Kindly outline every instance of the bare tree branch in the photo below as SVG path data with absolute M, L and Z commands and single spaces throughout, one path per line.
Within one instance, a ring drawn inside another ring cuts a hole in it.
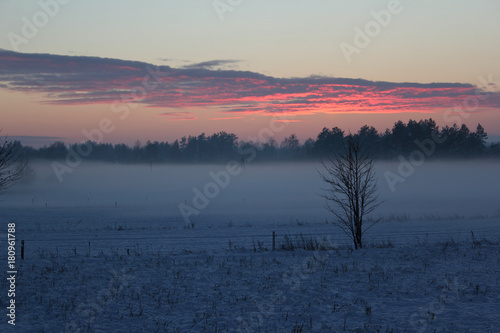
M 28 166 L 28 161 L 22 157 L 22 153 L 15 143 L 7 140 L 7 136 L 0 141 L 0 191 L 6 190 L 8 188 L 12 186 L 21 179 L 25 170 Z
M 373 221 L 367 225 L 364 217 L 374 211 L 380 204 L 377 192 L 378 188 L 376 176 L 374 169 L 375 162 L 369 153 L 365 150 L 361 141 L 351 135 L 347 137 L 347 142 L 342 153 L 335 159 L 329 158 L 327 162 L 321 161 L 325 170 L 324 173 L 318 171 L 322 179 L 328 186 L 324 191 L 322 197 L 326 199 L 325 207 L 335 216 L 333 223 L 347 234 L 352 240 L 356 249 L 363 247 L 362 236 L 364 232 L 380 221 L 380 219 Z

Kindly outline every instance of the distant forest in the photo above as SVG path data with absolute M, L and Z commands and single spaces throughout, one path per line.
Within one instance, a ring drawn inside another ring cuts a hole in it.
M 132 147 L 122 144 L 115 144 L 91 142 L 67 145 L 62 142 L 55 142 L 48 146 L 36 149 L 16 143 L 28 159 L 65 160 L 69 152 L 90 151 L 89 155 L 83 158 L 87 160 L 120 163 L 211 163 L 224 162 L 232 159 L 241 160 L 247 158 L 250 151 L 255 153 L 255 161 L 311 161 L 333 156 L 342 150 L 346 139 L 349 134 L 337 127 L 329 128 L 324 127 L 315 139 L 308 139 L 301 145 L 294 133 L 279 143 L 272 137 L 264 143 L 239 140 L 234 133 L 219 132 L 208 136 L 204 133 L 197 136 L 187 136 L 173 142 L 148 141 L 142 145 L 139 141 Z M 461 159 L 495 157 L 500 157 L 500 143 L 486 144 L 487 134 L 479 123 L 473 132 L 465 125 L 439 128 L 433 119 L 416 121 L 410 120 L 407 124 L 399 121 L 391 128 L 380 134 L 374 127 L 364 126 L 356 133 L 351 134 L 361 139 L 368 150 L 378 159 L 395 159 L 399 156 L 407 157 L 416 151 L 424 153 L 426 158 L 434 159 L 443 158 Z

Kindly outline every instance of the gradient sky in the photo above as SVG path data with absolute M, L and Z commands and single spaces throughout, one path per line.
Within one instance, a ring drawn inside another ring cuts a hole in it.
M 111 0 L 107 1 L 41 1 L 0 1 L 0 104 L 2 134 L 19 137 L 32 144 L 54 141 L 78 142 L 86 139 L 82 131 L 96 129 L 103 118 L 110 118 L 114 129 L 103 136 L 103 141 L 132 143 L 136 140 L 171 140 L 190 134 L 211 133 L 222 130 L 234 132 L 242 139 L 257 135 L 262 128 L 268 127 L 272 116 L 283 114 L 294 118 L 276 138 L 296 132 L 301 140 L 316 136 L 323 127 L 338 126 L 347 131 L 355 131 L 364 124 L 372 125 L 381 131 L 391 127 L 396 120 L 434 118 L 440 126 L 450 125 L 457 119 L 472 127 L 481 122 L 492 138 L 500 135 L 500 100 L 497 82 L 500 78 L 500 0 L 399 1 L 398 13 L 391 14 L 390 21 L 371 33 L 369 44 L 361 47 L 347 60 L 341 49 L 342 42 L 355 47 L 356 27 L 362 30 L 376 22 L 372 12 L 379 12 L 391 6 L 391 1 L 245 0 L 233 7 L 228 0 L 151 1 Z M 144 88 L 143 80 L 156 65 L 162 76 Z M 218 13 L 215 4 L 228 4 L 224 13 Z M 39 25 L 35 34 L 25 23 Z M 24 38 L 21 42 L 13 43 L 13 36 Z

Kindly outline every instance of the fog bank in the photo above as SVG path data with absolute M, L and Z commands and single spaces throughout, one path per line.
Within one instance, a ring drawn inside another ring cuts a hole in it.
M 66 207 L 90 208 L 94 207 L 133 208 L 145 213 L 153 213 L 159 216 L 182 216 L 178 207 L 182 203 L 197 210 L 199 214 L 191 215 L 198 220 L 203 220 L 204 215 L 220 215 L 243 219 L 247 216 L 278 217 L 282 219 L 323 220 L 330 217 L 324 206 L 324 200 L 320 196 L 325 185 L 317 172 L 324 169 L 319 163 L 259 164 L 233 167 L 240 173 L 228 175 L 225 165 L 129 165 L 91 163 L 85 162 L 71 173 L 65 173 L 63 182 L 59 182 L 49 163 L 34 163 L 33 167 L 37 174 L 35 182 L 29 185 L 18 185 L 2 195 L 1 207 L 25 208 L 30 207 L 45 207 L 49 208 Z M 376 166 L 382 204 L 374 215 L 399 216 L 404 214 L 416 218 L 431 216 L 445 218 L 456 216 L 499 216 L 500 163 L 496 161 L 469 161 L 465 162 L 426 162 L 414 168 L 413 172 L 402 169 L 400 162 L 379 162 Z M 392 185 L 388 184 L 387 177 L 392 180 Z

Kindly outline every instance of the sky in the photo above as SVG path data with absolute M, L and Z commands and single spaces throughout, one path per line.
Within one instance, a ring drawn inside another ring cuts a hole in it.
M 364 124 L 372 125 L 382 132 L 399 120 L 434 118 L 440 127 L 464 123 L 473 128 L 481 122 L 491 138 L 500 140 L 500 65 L 500 0 L 387 1 L 309 0 L 192 0 L 188 1 L 66 0 L 14 1 L 0 0 L 0 105 L 2 134 L 38 146 L 58 140 L 76 142 L 92 139 L 103 142 L 172 141 L 186 135 L 224 131 L 235 133 L 244 141 L 267 131 L 279 139 L 294 133 L 303 141 L 318 134 L 322 128 L 338 126 L 347 132 L 355 132 Z

